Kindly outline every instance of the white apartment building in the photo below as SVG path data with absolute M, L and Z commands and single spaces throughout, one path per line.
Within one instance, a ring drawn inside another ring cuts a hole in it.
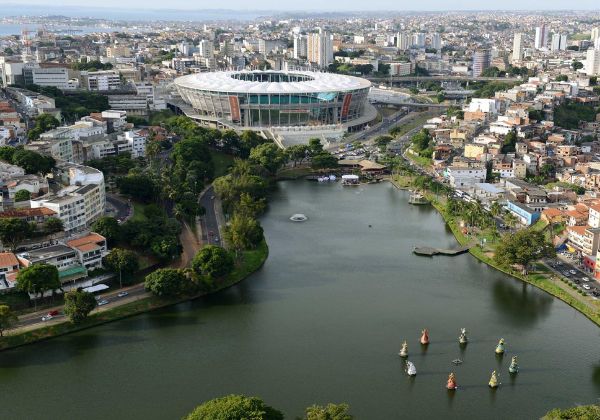
M 389 62 L 390 68 L 390 75 L 395 76 L 403 76 L 410 75 L 412 71 L 412 63 L 408 62 L 395 63 L 394 62 L 390 63 Z
M 134 130 L 132 131 L 127 131 L 122 135 L 118 137 L 119 140 L 123 140 L 127 142 L 131 149 L 131 154 L 132 158 L 145 157 L 146 151 L 146 147 L 147 139 L 146 130 Z
M 121 81 L 119 73 L 115 71 L 109 70 L 104 71 L 98 71 L 92 72 L 82 71 L 81 74 L 86 83 L 84 84 L 88 90 L 93 91 L 106 91 L 119 89 L 121 86 Z
M 308 38 L 304 35 L 298 34 L 294 36 L 293 53 L 293 58 L 297 59 L 306 58 L 308 54 Z
M 600 45 L 593 49 L 591 48 L 587 50 L 585 71 L 587 75 L 600 75 Z
M 147 115 L 149 107 L 147 97 L 144 95 L 110 95 L 108 98 L 109 105 L 111 109 L 120 110 L 126 111 L 128 115 Z
M 498 114 L 498 102 L 494 99 L 477 98 L 473 98 L 469 104 L 467 110 L 469 112 L 479 112 L 488 113 L 494 115 Z
M 40 67 L 31 69 L 33 83 L 40 86 L 49 86 L 64 90 L 73 90 L 79 88 L 79 81 L 76 79 L 71 79 L 69 76 L 69 71 L 67 68 L 59 67 L 51 67 L 45 68 Z
M 515 33 L 514 36 L 513 43 L 512 62 L 514 63 L 519 62 L 522 60 L 523 56 L 523 33 Z
M 457 167 L 452 166 L 447 168 L 446 175 L 449 180 L 452 187 L 462 189 L 475 186 L 475 184 L 485 182 L 486 176 L 486 168 Z
M 411 42 L 410 41 L 410 36 L 407 34 L 398 32 L 396 36 L 396 47 L 402 50 L 408 50 L 410 47 Z

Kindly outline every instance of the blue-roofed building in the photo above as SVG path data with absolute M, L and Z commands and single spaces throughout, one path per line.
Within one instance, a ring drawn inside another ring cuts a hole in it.
M 539 211 L 535 210 L 528 206 L 522 203 L 515 201 L 508 201 L 506 208 L 517 217 L 518 217 L 521 223 L 527 226 L 534 224 L 540 218 L 541 214 Z

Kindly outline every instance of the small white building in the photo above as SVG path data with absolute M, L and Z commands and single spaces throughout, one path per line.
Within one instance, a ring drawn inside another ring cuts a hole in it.
M 446 175 L 449 180 L 452 187 L 455 188 L 464 189 L 475 186 L 476 184 L 485 182 L 486 176 L 486 169 L 484 168 L 458 167 L 452 166 L 447 168 Z

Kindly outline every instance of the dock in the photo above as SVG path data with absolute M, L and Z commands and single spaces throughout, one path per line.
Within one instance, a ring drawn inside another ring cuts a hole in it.
M 455 249 L 442 249 L 424 246 L 425 247 L 420 247 L 414 246 L 413 253 L 423 256 L 431 256 L 438 255 L 455 256 L 467 252 L 470 248 L 469 244 Z

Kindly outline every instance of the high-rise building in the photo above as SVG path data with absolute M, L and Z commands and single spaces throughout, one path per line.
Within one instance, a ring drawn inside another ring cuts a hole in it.
M 534 46 L 536 49 L 540 49 L 547 48 L 549 39 L 549 28 L 544 24 L 540 25 L 542 26 L 536 27 L 535 32 L 535 39 Z
M 599 43 L 598 39 L 600 38 L 600 27 L 596 27 L 591 30 L 591 35 L 590 37 L 591 41 L 595 43 L 595 45 Z
M 591 48 L 587 50 L 586 63 L 585 70 L 587 75 L 591 76 L 592 75 L 600 75 L 600 50 L 597 46 L 596 48 L 592 49 Z
M 479 77 L 486 69 L 490 67 L 491 63 L 491 58 L 490 51 L 486 49 L 481 49 L 483 50 L 478 50 L 474 52 L 472 59 L 472 71 L 473 77 Z
M 308 35 L 307 44 L 307 55 L 308 61 L 315 63 L 320 67 L 325 67 L 333 62 L 333 37 L 329 32 L 320 28 L 319 33 L 315 33 Z
M 207 40 L 201 40 L 199 43 L 198 47 L 198 51 L 201 57 L 206 58 L 214 58 L 214 45 L 213 41 Z
M 566 50 L 567 44 L 567 35 L 565 34 L 556 33 L 552 35 L 551 46 L 551 51 L 553 51 Z
M 513 63 L 521 61 L 523 57 L 523 34 L 521 33 L 515 33 L 513 43 L 512 61 Z
M 410 38 L 408 34 L 399 32 L 396 36 L 396 47 L 402 50 L 406 50 L 409 49 L 410 45 Z
M 306 58 L 308 53 L 307 52 L 308 46 L 307 37 L 299 34 L 294 36 L 293 52 L 293 56 L 295 59 Z
M 439 49 L 440 51 L 442 46 L 441 43 L 441 37 L 439 33 L 432 33 L 430 39 L 430 47 L 439 51 Z
M 414 33 L 412 37 L 412 46 L 417 48 L 421 48 L 425 47 L 425 42 L 426 38 L 424 33 Z

